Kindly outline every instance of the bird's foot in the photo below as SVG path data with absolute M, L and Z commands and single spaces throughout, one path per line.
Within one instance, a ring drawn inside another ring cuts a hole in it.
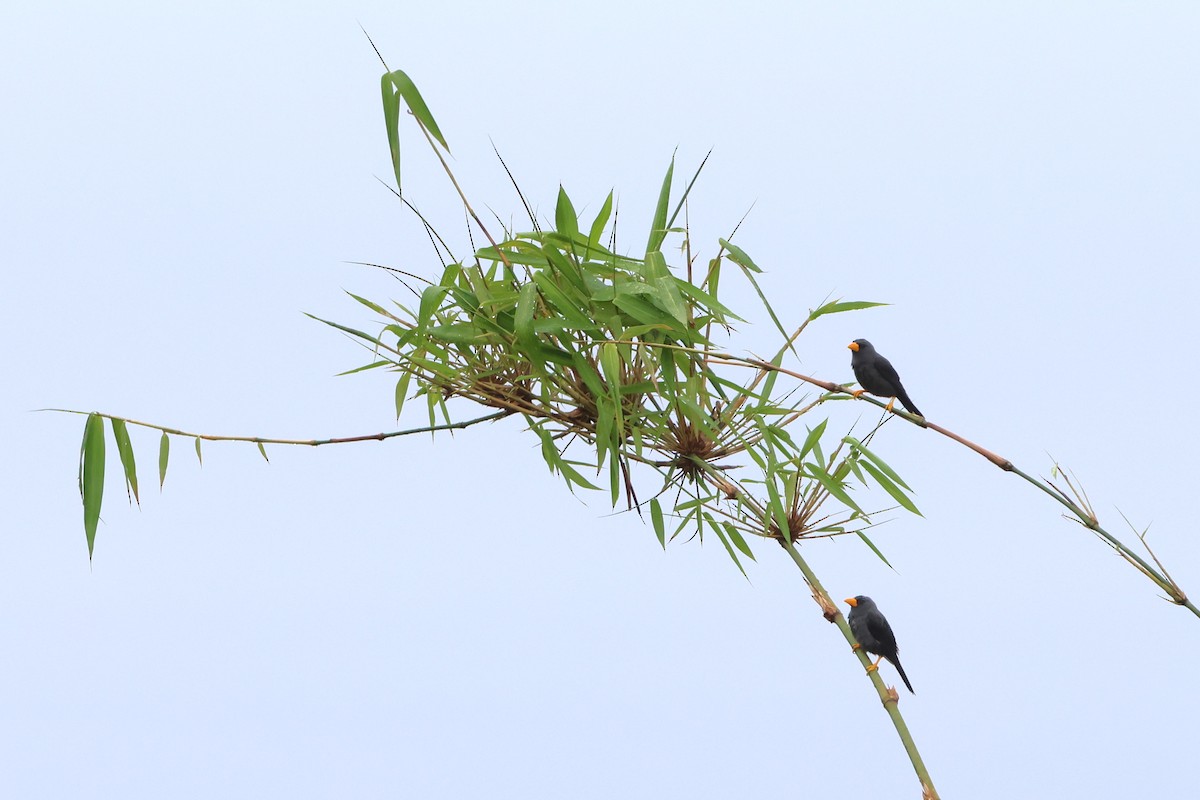
M 862 645 L 859 643 L 853 643 L 852 646 L 852 651 L 856 651 L 862 648 Z
M 888 412 L 892 412 L 895 401 L 895 398 L 892 398 L 888 403 L 884 409 Z
M 858 389 L 850 392 L 851 396 L 857 399 L 866 391 L 863 389 Z
M 868 673 L 874 672 L 878 670 L 878 664 L 871 664 L 867 666 L 866 671 Z

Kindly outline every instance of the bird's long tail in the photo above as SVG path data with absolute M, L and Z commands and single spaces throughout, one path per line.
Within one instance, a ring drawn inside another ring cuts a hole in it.
M 905 391 L 901 388 L 897 396 L 903 405 L 910 413 L 924 417 L 924 416 L 913 403 Z
M 909 680 L 906 675 L 904 670 L 897 658 L 889 658 L 888 660 L 894 665 L 907 688 L 911 693 L 915 695 L 915 693 Z

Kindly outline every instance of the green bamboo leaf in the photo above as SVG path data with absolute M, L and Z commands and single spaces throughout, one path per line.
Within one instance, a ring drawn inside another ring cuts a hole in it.
M 653 498 L 650 502 L 651 519 L 657 539 L 664 550 L 666 545 L 665 534 L 665 525 L 664 518 L 660 502 L 657 498 Z
M 609 461 L 610 497 L 612 507 L 616 508 L 620 495 L 621 489 L 623 485 L 620 466 L 620 457 L 619 452 L 614 443 L 612 457 Z
M 448 287 L 438 285 L 428 287 L 422 292 L 417 323 L 420 330 L 425 330 L 429 327 L 430 321 L 448 290 Z
M 858 480 L 865 485 L 868 483 L 867 479 L 860 466 L 862 460 L 855 457 L 849 457 L 843 461 L 843 466 L 848 466 Z
M 761 274 L 763 271 L 744 250 L 725 239 L 719 238 L 719 244 L 729 252 L 731 260 L 740 266 L 753 272 Z
M 763 385 L 762 393 L 765 398 L 771 398 L 774 394 L 774 387 L 778 378 L 781 373 L 777 369 L 773 370 L 768 370 Z M 769 363 L 776 368 L 780 367 L 785 351 L 779 351 L 776 355 Z
M 753 274 L 763 272 L 750 258 L 744 251 L 724 239 L 718 239 L 721 245 L 730 251 L 731 259 L 738 265 L 756 293 L 771 318 L 774 325 L 786 341 L 790 338 L 757 281 Z M 795 350 L 789 344 L 789 349 Z
M 131 494 L 133 499 L 140 505 L 140 499 L 138 491 L 138 486 L 134 453 L 128 432 L 125 420 L 115 418 L 110 420 L 114 438 L 122 465 L 127 491 L 127 495 Z
M 541 453 L 545 461 L 552 472 L 557 473 L 561 460 L 559 453 L 552 435 L 543 425 L 535 424 L 530 426 L 539 437 L 541 445 Z
M 718 524 L 712 516 L 707 512 L 703 512 L 703 517 L 708 523 L 710 528 L 715 532 L 725 548 L 728 554 L 744 577 L 748 577 L 739 559 L 735 550 L 725 532 L 722 525 Z
M 702 284 L 708 293 L 714 298 L 719 296 L 721 257 L 719 256 L 710 260 L 708 265 L 709 269 L 705 279 Z
M 565 460 L 560 460 L 559 465 L 559 470 L 569 484 L 574 484 L 592 490 L 599 491 L 599 487 L 589 482 L 576 470 L 571 465 L 571 463 Z
M 672 542 L 685 528 L 689 526 L 691 521 L 698 513 L 698 508 L 691 508 L 681 517 L 678 525 L 669 538 Z M 677 512 L 686 510 L 683 503 L 675 508 Z
M 686 323 L 688 319 L 688 309 L 675 279 L 671 274 L 667 266 L 665 258 L 659 250 L 647 254 L 646 261 L 648 276 L 654 289 L 654 296 L 659 302 L 660 306 L 670 314 L 676 320 L 682 323 Z
M 587 387 L 594 397 L 599 397 L 605 394 L 605 387 L 593 365 L 586 360 L 582 354 L 575 353 L 571 365 Z
M 674 317 L 659 306 L 645 301 L 636 295 L 642 291 L 652 292 L 651 288 L 641 285 L 634 291 L 631 286 L 629 292 L 625 294 L 626 285 L 622 285 L 619 295 L 614 299 L 614 305 L 639 323 L 646 325 L 660 326 L 674 332 L 680 332 L 680 327 Z
M 650 230 L 650 233 L 646 249 L 647 253 L 656 251 L 660 249 L 667 233 L 667 217 L 674 166 L 674 157 L 672 157 L 669 167 L 664 178 Z
M 158 460 L 160 480 L 160 492 L 164 484 L 168 463 L 170 443 L 168 435 L 163 431 L 160 439 L 159 456 Z
M 832 495 L 847 507 L 859 513 L 863 513 L 859 507 L 849 496 L 842 485 L 838 482 L 819 465 L 807 461 L 804 466 L 807 474 L 815 479 Z
M 195 451 L 199 462 L 201 466 L 203 465 L 201 447 L 201 440 L 198 436 L 195 439 Z
M 560 183 L 557 201 L 555 218 L 557 231 L 570 237 L 578 236 L 578 218 L 574 208 L 564 188 Z
M 678 291 L 697 301 L 723 321 L 730 320 L 744 323 L 744 319 L 716 300 L 715 296 L 684 280 L 675 279 L 675 285 Z
M 373 345 L 379 344 L 377 337 L 355 329 L 327 320 L 315 316 L 306 312 L 305 315 L 312 319 L 349 334 L 361 339 Z
M 405 371 L 397 382 L 395 393 L 395 399 L 396 419 L 399 420 L 403 406 L 408 396 L 409 386 L 413 373 Z
M 896 483 L 908 491 L 913 491 L 891 467 L 876 454 L 865 446 L 862 442 L 853 437 L 847 436 L 843 440 L 856 450 L 860 452 Z
M 348 291 L 345 293 L 361 304 L 382 316 L 395 319 L 393 315 L 382 307 L 372 301 Z
M 461 322 L 451 324 L 431 327 L 428 331 L 428 335 L 439 341 L 452 344 L 469 345 L 481 344 L 482 330 L 472 322 Z
M 907 510 L 918 515 L 923 516 L 909 496 L 876 466 L 872 462 L 860 459 L 859 463 L 863 469 L 870 473 L 877 483 L 898 503 Z
M 821 437 L 824 433 L 828 422 L 828 417 L 814 428 L 810 430 L 798 455 L 799 460 L 805 458 L 808 454 L 819 441 Z
M 766 463 L 764 471 L 765 486 L 768 493 L 767 511 L 771 519 L 775 524 L 781 535 L 787 535 L 791 532 L 789 526 L 788 511 L 780 495 L 776 478 L 779 471 L 778 465 L 774 458 L 772 451 L 768 449 L 766 453 Z M 768 528 L 767 521 L 764 519 L 764 528 Z
M 614 441 L 615 420 L 616 412 L 614 408 L 614 403 L 606 394 L 595 395 L 596 406 L 595 423 L 595 439 L 597 458 L 597 471 L 602 467 L 610 450 L 616 455 L 617 447 Z
M 93 557 L 95 539 L 102 503 L 104 486 L 105 452 L 103 417 L 93 412 L 87 419 L 81 448 L 80 473 L 81 496 L 84 512 L 85 533 L 88 546 L 89 560 Z
M 674 224 L 685 204 L 686 200 L 697 181 L 709 158 L 712 153 L 711 149 L 701 162 L 682 193 L 670 218 L 666 223 L 666 226 L 669 230 Z
M 601 402 L 602 397 L 597 395 L 597 435 L 600 435 L 599 423 L 604 422 L 604 441 L 612 444 L 614 466 L 617 460 L 618 442 L 623 438 L 624 423 L 621 398 L 621 376 L 620 357 L 616 344 L 607 341 L 600 347 L 601 365 L 607 385 L 607 402 Z M 619 483 L 614 476 L 612 487 L 614 506 L 618 497 Z
M 613 203 L 613 192 L 610 191 L 591 227 L 588 240 L 588 250 L 594 252 L 599 244 L 600 240 L 611 214 Z
M 269 458 L 267 454 L 263 443 L 261 442 L 256 442 L 259 452 L 263 457 L 269 464 Z
M 335 374 L 335 377 L 340 377 L 355 374 L 369 370 L 383 367 L 394 366 L 395 362 L 385 360 L 381 360 Z
M 398 191 L 402 189 L 400 174 L 399 115 L 400 96 L 395 90 L 389 74 L 385 73 L 381 79 L 382 101 L 385 119 L 385 126 L 387 134 L 392 163 Z
M 809 321 L 813 321 L 819 317 L 825 315 L 888 305 L 885 303 L 862 301 L 852 301 L 846 302 L 834 301 L 823 305 L 817 309 L 810 312 Z
M 390 81 L 413 115 L 438 143 L 449 153 L 450 149 L 445 139 L 432 115 L 414 83 L 403 71 L 397 70 L 384 76 Z
M 430 428 L 436 427 L 437 421 L 436 414 L 438 402 L 438 398 L 435 392 L 429 392 L 426 396 L 426 401 L 428 417 L 428 424 Z M 435 434 L 431 429 L 430 434 L 432 440 Z
M 725 521 L 722 524 L 727 534 L 734 545 L 741 552 L 752 560 L 756 560 L 751 550 L 742 535 L 732 523 Z
M 872 551 L 881 561 L 894 570 L 894 568 L 883 554 L 867 536 L 861 531 L 856 531 L 856 533 L 859 537 Z
M 533 321 L 536 305 L 538 288 L 535 283 L 528 282 L 521 285 L 514 317 L 514 332 L 519 340 L 527 344 L 534 342 L 537 338 L 533 332 Z
M 620 355 L 614 342 L 605 342 L 600 349 L 600 358 L 603 375 L 608 385 L 608 391 L 615 401 L 620 402 L 621 371 L 620 366 Z
M 574 327 L 579 330 L 588 330 L 595 329 L 595 321 L 589 317 L 586 311 L 580 310 L 579 303 L 571 299 L 555 281 L 552 275 L 544 271 L 534 272 L 533 279 L 542 293 L 545 300 L 553 306 L 556 311 Z

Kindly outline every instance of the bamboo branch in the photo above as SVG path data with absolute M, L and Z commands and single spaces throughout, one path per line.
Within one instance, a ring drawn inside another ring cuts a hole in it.
M 380 441 L 408 435 L 466 428 L 480 423 L 499 419 L 510 415 L 515 412 L 504 410 L 470 420 L 389 432 L 384 432 L 348 437 L 302 440 L 195 433 L 156 424 L 98 412 L 97 415 L 106 419 L 120 421 L 128 424 L 157 430 L 167 434 L 209 441 L 231 441 L 264 444 L 315 446 L 371 441 Z M 47 408 L 36 410 L 85 415 L 92 413 L 69 409 Z

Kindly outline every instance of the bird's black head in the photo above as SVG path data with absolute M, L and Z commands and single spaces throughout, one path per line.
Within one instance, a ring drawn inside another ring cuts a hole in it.
M 873 346 L 867 339 L 856 339 L 847 347 L 856 353 L 863 352 L 870 352 L 874 350 Z

